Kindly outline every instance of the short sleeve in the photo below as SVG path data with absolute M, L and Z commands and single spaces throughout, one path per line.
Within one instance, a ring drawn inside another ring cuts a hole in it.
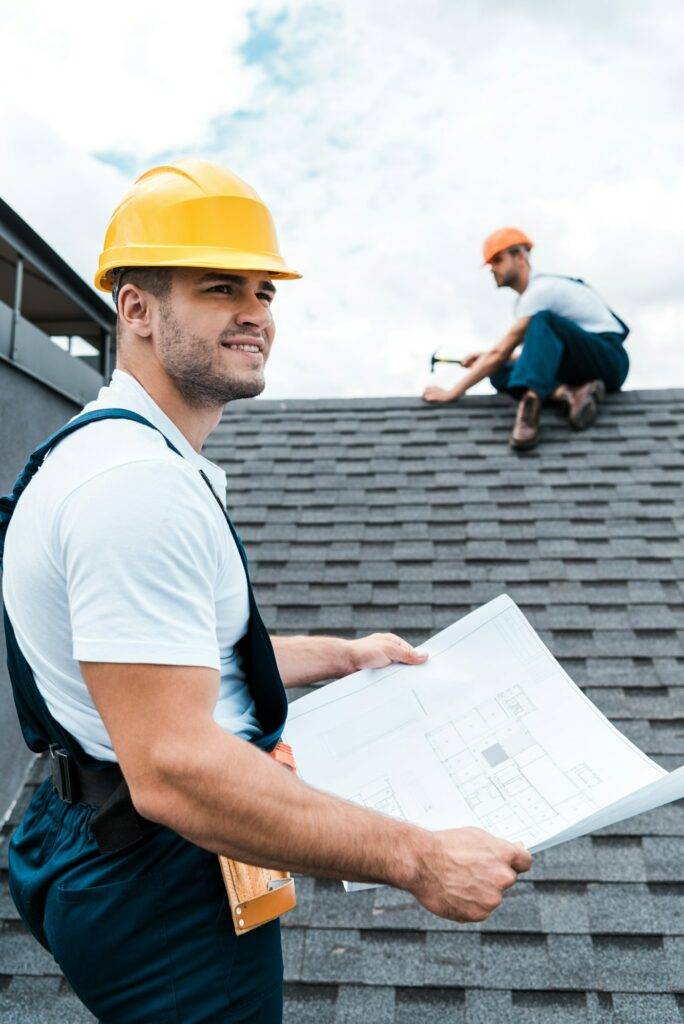
M 212 510 L 187 467 L 161 459 L 140 461 L 110 468 L 81 485 L 62 503 L 56 521 L 56 541 L 65 576 L 73 640 L 73 656 L 75 660 L 203 666 L 221 668 L 216 629 L 215 586 L 221 559 L 220 536 Z

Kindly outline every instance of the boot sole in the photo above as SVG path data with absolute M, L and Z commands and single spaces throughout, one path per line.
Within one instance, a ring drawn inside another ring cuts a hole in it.
M 519 442 L 509 439 L 509 445 L 512 450 L 522 451 L 531 449 L 536 446 L 539 440 L 538 436 L 530 441 L 524 442 Z

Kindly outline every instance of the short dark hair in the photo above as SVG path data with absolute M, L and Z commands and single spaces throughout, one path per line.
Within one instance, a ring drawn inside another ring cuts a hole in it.
M 169 296 L 172 283 L 171 267 L 132 267 L 122 269 L 116 273 L 113 290 L 113 296 L 117 309 L 116 338 L 118 344 L 120 333 L 120 320 L 118 314 L 118 297 L 121 287 L 125 284 L 132 284 L 148 292 L 158 299 L 163 300 Z

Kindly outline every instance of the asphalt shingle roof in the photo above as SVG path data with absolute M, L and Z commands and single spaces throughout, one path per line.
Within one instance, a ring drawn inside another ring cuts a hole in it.
M 378 630 L 397 631 L 415 643 L 504 591 L 511 595 L 576 682 L 622 731 L 668 770 L 684 764 L 684 390 L 628 392 L 608 399 L 593 430 L 574 435 L 550 410 L 543 417 L 543 444 L 519 457 L 505 447 L 514 407 L 500 397 L 470 398 L 454 406 L 430 408 L 412 399 L 235 402 L 208 441 L 204 453 L 228 470 L 230 506 L 249 553 L 262 615 L 273 633 L 331 633 L 351 637 Z M 484 924 L 461 926 L 430 916 L 407 894 L 383 888 L 346 896 L 336 882 L 298 879 L 299 908 L 284 919 L 287 1021 L 291 1024 L 543 1024 L 671 1024 L 681 1021 L 684 1004 L 684 801 L 540 854 L 499 910 Z M 6 891 L 6 841 L 35 784 L 35 771 L 6 830 L 0 858 L 0 1024 L 57 1019 L 75 1024 L 91 1020 L 61 980 L 53 962 L 23 930 Z

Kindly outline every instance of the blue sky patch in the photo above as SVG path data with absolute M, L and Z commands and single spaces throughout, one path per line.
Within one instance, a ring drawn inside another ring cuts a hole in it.
M 139 165 L 139 158 L 133 153 L 115 150 L 101 150 L 93 153 L 94 157 L 101 162 L 113 167 L 129 177 L 134 174 Z
M 256 10 L 249 11 L 247 15 L 249 26 L 249 34 L 246 40 L 238 50 L 248 65 L 258 64 L 269 65 L 277 53 L 281 50 L 283 43 L 281 31 L 288 17 L 287 11 L 283 9 L 273 16 L 265 17 Z

